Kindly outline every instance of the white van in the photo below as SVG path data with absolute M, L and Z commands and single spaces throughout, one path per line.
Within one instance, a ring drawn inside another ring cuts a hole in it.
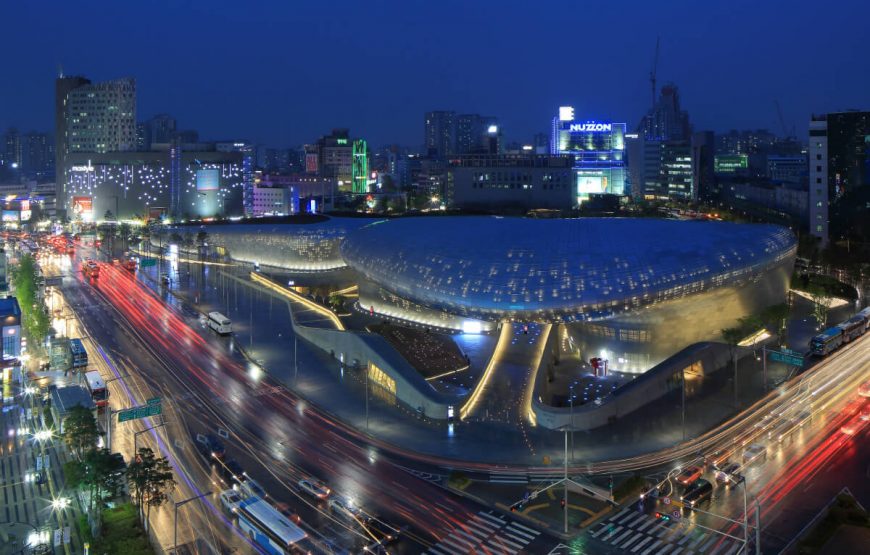
M 218 312 L 209 312 L 207 320 L 208 326 L 217 333 L 221 335 L 227 335 L 233 332 L 230 319 Z

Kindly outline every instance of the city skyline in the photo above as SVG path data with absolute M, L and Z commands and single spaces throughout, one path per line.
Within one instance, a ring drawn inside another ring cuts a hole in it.
M 627 121 L 632 130 L 650 106 L 649 78 L 657 36 L 661 41 L 657 72 L 658 84 L 676 83 L 695 130 L 766 128 L 783 135 L 794 127 L 798 137 L 804 137 L 811 114 L 863 107 L 860 95 L 870 80 L 865 72 L 847 70 L 858 62 L 860 16 L 828 26 L 829 11 L 809 19 L 800 5 L 751 7 L 718 3 L 700 15 L 680 15 L 679 27 L 670 22 L 690 6 L 677 2 L 665 7 L 635 4 L 619 10 L 556 6 L 529 14 L 514 4 L 478 4 L 428 15 L 420 5 L 341 6 L 345 17 L 337 18 L 320 6 L 272 6 L 247 16 L 219 5 L 207 14 L 202 8 L 159 5 L 141 9 L 141 17 L 176 23 L 162 27 L 124 23 L 131 14 L 125 5 L 84 11 L 62 5 L 46 13 L 25 5 L 12 7 L 11 20 L 21 21 L 4 38 L 11 45 L 27 39 L 20 31 L 37 25 L 55 31 L 31 46 L 28 59 L 12 58 L 6 72 L 25 85 L 0 91 L 0 105 L 19 107 L 14 113 L 0 113 L 0 127 L 52 131 L 52 84 L 60 66 L 66 75 L 84 75 L 98 82 L 132 75 L 138 81 L 137 118 L 141 121 L 161 112 L 174 115 L 182 128 L 194 128 L 210 139 L 243 138 L 277 147 L 308 143 L 334 127 L 346 127 L 376 145 L 396 143 L 418 149 L 424 112 L 440 109 L 491 114 L 499 118 L 507 140 L 526 141 L 545 128 L 556 106 L 574 104 L 579 119 Z M 603 51 L 583 55 L 582 69 L 573 70 L 572 52 L 581 37 Z M 557 30 L 552 24 L 571 20 L 584 21 L 580 29 Z M 270 22 L 249 26 L 246 17 L 260 17 L 266 10 Z M 810 37 L 825 48 L 802 49 L 799 45 Z M 83 35 L 79 32 L 85 25 L 100 26 L 101 33 Z M 590 74 L 607 87 L 588 88 Z M 779 123 L 775 101 L 780 103 L 786 125 Z M 356 54 L 356 40 L 363 40 L 366 46 Z M 372 82 L 372 86 L 350 87 L 355 82 Z M 443 37 L 468 37 L 462 41 L 445 41 Z M 856 13 L 868 9 L 855 3 Z

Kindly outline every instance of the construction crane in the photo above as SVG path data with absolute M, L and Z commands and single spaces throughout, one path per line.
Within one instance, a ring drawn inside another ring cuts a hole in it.
M 651 93 L 652 103 L 651 108 L 654 109 L 655 107 L 656 95 L 656 83 L 657 65 L 659 54 L 659 47 L 660 37 L 657 37 L 652 69 L 650 73 Z

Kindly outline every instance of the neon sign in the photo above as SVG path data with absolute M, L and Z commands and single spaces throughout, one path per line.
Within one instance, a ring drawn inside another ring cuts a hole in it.
M 573 124 L 569 125 L 569 131 L 574 132 L 608 132 L 612 131 L 612 124 L 608 123 L 603 123 L 587 122 L 589 123 Z

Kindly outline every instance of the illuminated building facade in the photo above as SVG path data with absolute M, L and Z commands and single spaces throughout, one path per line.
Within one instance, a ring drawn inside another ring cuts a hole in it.
M 362 139 L 357 139 L 353 141 L 352 157 L 353 155 L 352 166 L 352 193 L 364 194 L 369 192 L 368 188 L 369 172 L 369 154 L 366 141 Z
M 242 152 L 186 151 L 177 144 L 164 152 L 137 152 L 94 154 L 68 154 L 65 163 L 67 204 L 70 219 L 88 221 L 102 220 L 108 211 L 117 219 L 149 218 L 155 213 L 168 214 L 177 218 L 201 218 L 244 215 L 243 201 L 245 185 L 244 157 Z
M 573 107 L 565 106 L 559 108 L 559 114 L 553 119 L 550 146 L 550 153 L 556 155 L 574 155 L 575 200 L 578 205 L 588 200 L 590 195 L 605 193 L 621 195 L 626 193 L 627 171 L 625 161 L 625 142 L 626 124 L 594 121 L 583 121 L 575 118 Z
M 552 322 L 568 324 L 570 333 L 587 354 L 605 352 L 624 361 L 620 366 L 629 371 L 642 371 L 693 342 L 718 339 L 721 329 L 732 326 L 740 318 L 784 300 L 796 252 L 796 240 L 788 229 L 776 226 L 646 219 L 540 219 L 497 217 L 446 217 L 438 218 L 403 218 L 368 225 L 349 234 L 340 246 L 344 261 L 360 275 L 360 309 L 433 326 L 462 329 L 467 321 L 489 330 L 500 320 Z

